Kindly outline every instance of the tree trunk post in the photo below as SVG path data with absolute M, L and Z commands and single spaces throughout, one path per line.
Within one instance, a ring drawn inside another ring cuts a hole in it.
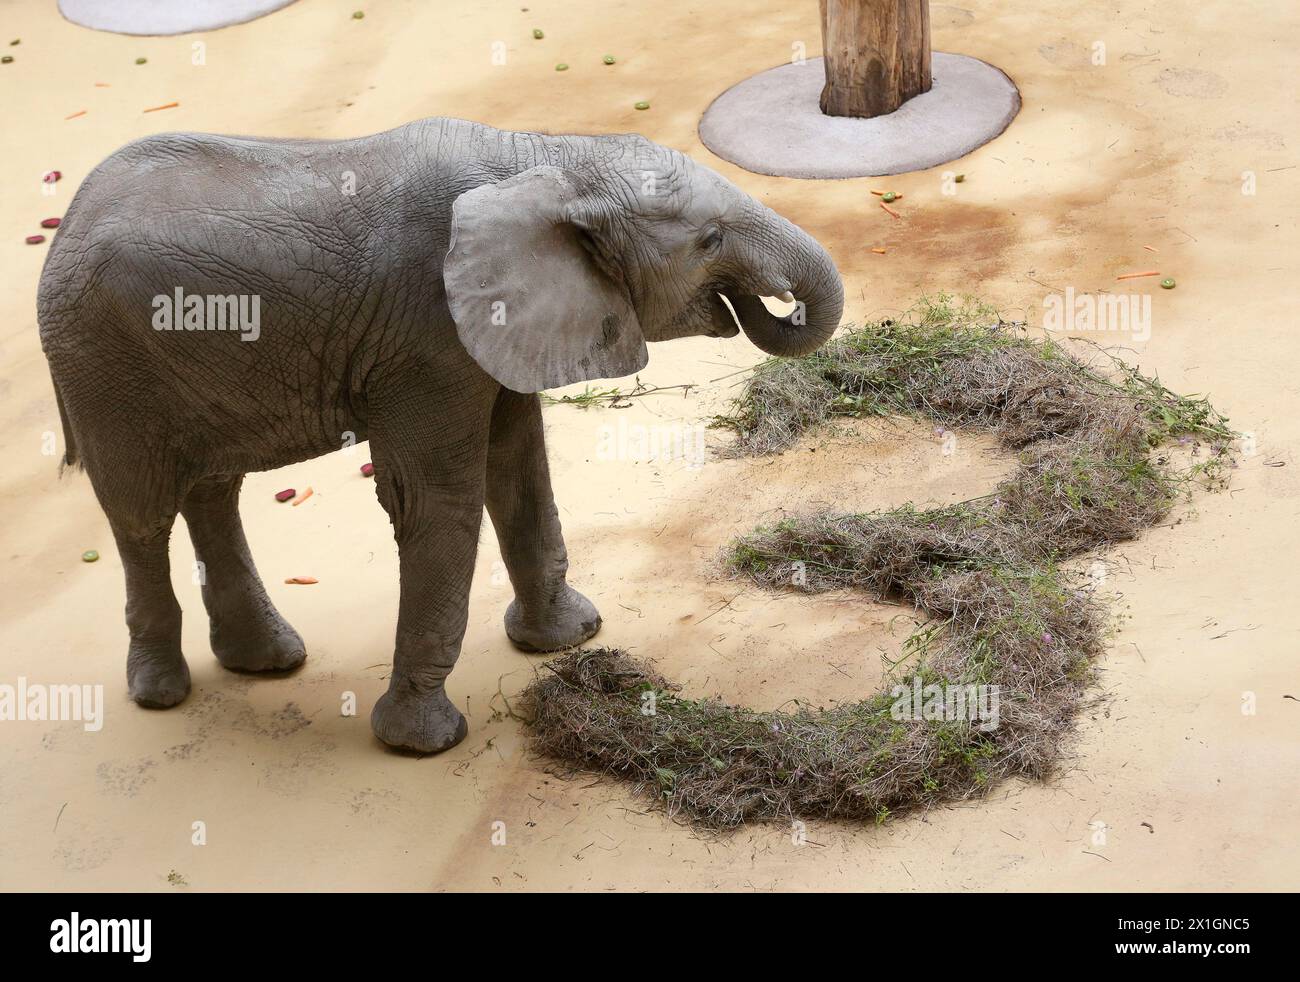
M 892 113 L 909 99 L 931 88 L 931 48 L 928 0 L 820 0 L 820 7 L 826 81 L 820 97 L 821 110 L 826 115 L 865 118 Z

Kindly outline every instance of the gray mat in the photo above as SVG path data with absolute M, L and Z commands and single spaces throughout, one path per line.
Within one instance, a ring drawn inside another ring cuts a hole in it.
M 1018 113 L 1022 103 L 1016 86 L 1002 71 L 980 60 L 964 55 L 932 52 L 932 90 L 915 97 L 890 115 L 866 119 L 827 116 L 820 113 L 819 98 L 824 81 L 823 58 L 780 66 L 754 76 L 728 89 L 709 106 L 698 125 L 701 140 L 713 153 L 748 170 L 763 174 L 804 178 L 844 178 L 887 175 L 926 169 L 958 158 L 998 136 Z
M 172 35 L 211 30 L 252 20 L 286 6 L 295 0 L 57 0 L 60 11 L 69 22 L 93 29 L 130 35 Z

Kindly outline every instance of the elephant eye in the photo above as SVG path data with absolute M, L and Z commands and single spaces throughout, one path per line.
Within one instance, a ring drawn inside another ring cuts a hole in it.
M 698 241 L 698 248 L 703 252 L 707 254 L 711 254 L 717 251 L 721 244 L 722 240 L 722 233 L 718 228 L 711 226 L 703 232 Z

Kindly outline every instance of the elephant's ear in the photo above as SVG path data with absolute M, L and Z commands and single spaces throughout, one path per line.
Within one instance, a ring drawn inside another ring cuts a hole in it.
M 485 185 L 462 195 L 454 201 L 450 247 L 443 267 L 446 293 L 460 340 L 478 364 L 505 387 L 525 393 L 591 379 L 625 376 L 640 370 L 647 362 L 646 344 L 637 317 L 622 287 L 602 271 L 583 237 L 590 234 L 571 220 L 579 193 L 576 176 L 553 166 L 537 166 L 495 185 Z

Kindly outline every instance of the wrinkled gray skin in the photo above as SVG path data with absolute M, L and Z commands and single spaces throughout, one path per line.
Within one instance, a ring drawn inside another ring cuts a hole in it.
M 113 531 L 126 572 L 129 692 L 141 706 L 170 707 L 188 695 L 191 678 L 180 648 L 181 611 L 169 581 L 168 541 L 177 512 L 183 514 L 207 578 L 202 588 L 214 654 L 227 669 L 255 672 L 291 670 L 305 660 L 304 642 L 273 606 L 251 560 L 237 509 L 242 477 L 337 450 L 349 432 L 370 441 L 378 499 L 391 518 L 400 551 L 400 602 L 392 681 L 372 712 L 373 731 L 388 745 L 424 752 L 445 750 L 465 737 L 466 723 L 443 689 L 460 651 L 483 507 L 496 527 L 515 594 L 504 619 L 508 636 L 523 650 L 555 650 L 590 639 L 602 622 L 591 602 L 566 584 L 567 559 L 547 468 L 537 390 L 582 379 L 630 375 L 646 363 L 645 342 L 693 335 L 734 336 L 738 327 L 718 296 L 728 297 L 746 334 L 770 354 L 794 356 L 813 351 L 833 333 L 842 312 L 842 287 L 832 260 L 809 236 L 703 166 L 638 136 L 583 137 L 504 132 L 459 120 L 429 119 L 366 138 L 343 141 L 278 141 L 191 134 L 149 136 L 116 152 L 86 178 L 53 243 L 39 288 L 39 324 L 64 422 L 68 462 L 83 464 Z M 236 331 L 155 331 L 153 298 L 181 287 L 187 294 L 260 296 L 260 338 L 244 342 Z M 790 292 L 801 303 L 791 319 L 773 317 L 758 298 Z M 355 175 L 355 194 L 344 194 L 348 171 Z

